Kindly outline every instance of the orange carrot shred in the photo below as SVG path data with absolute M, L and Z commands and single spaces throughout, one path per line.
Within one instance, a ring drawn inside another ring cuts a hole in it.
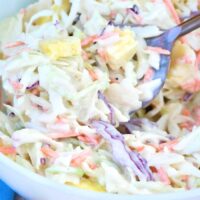
M 6 45 L 5 48 L 12 48 L 25 45 L 25 43 L 21 41 L 17 41 Z
M 158 150 L 160 151 L 164 149 L 165 147 L 172 151 L 175 149 L 173 149 L 174 147 L 179 141 L 178 139 L 174 139 L 174 140 L 164 143 L 160 144 Z
M 190 110 L 186 108 L 185 107 L 182 111 L 182 114 L 185 116 L 190 116 L 191 114 Z
M 99 36 L 93 40 L 95 41 L 93 42 L 97 42 L 99 40 L 103 40 L 111 37 L 116 35 L 117 36 L 120 34 L 116 32 L 116 31 L 114 32 L 110 32 L 102 34 L 104 35 Z
M 109 16 L 111 19 L 116 17 L 117 13 L 113 11 L 111 11 L 109 15 Z
M 152 166 L 150 166 L 150 170 L 154 173 L 155 173 L 159 172 L 157 171 L 156 167 Z
M 144 80 L 143 78 L 144 82 L 149 81 L 151 80 L 154 73 L 154 70 L 153 69 L 149 67 L 147 71 L 144 76 Z
M 95 70 L 89 69 L 87 69 L 89 73 L 89 74 L 91 77 L 93 81 L 98 80 L 98 76 L 97 75 L 94 71 Z
M 100 141 L 100 137 L 96 136 L 81 135 L 79 135 L 78 138 L 80 141 L 84 142 L 89 144 L 98 145 Z
M 140 152 L 144 150 L 144 146 L 138 146 L 136 149 L 137 152 Z
M 180 24 L 181 22 L 179 17 L 173 4 L 171 0 L 164 0 L 164 2 L 166 6 L 171 13 L 173 18 L 175 19 L 173 20 L 177 23 L 175 24 Z
M 181 86 L 182 89 L 184 90 L 192 93 L 197 92 L 200 90 L 200 79 L 196 78 L 192 79 L 194 80 L 190 80 L 185 83 L 182 85 Z
M 35 89 L 31 90 L 31 93 L 34 95 L 38 96 L 40 94 L 40 90 L 37 88 L 33 88 Z
M 187 40 L 185 36 L 182 36 L 180 39 L 181 42 L 183 43 L 187 43 Z
M 48 146 L 44 146 L 41 148 L 41 152 L 46 156 L 49 157 L 54 158 L 58 157 L 58 153 L 49 147 Z
M 131 13 L 130 14 L 134 16 L 132 17 L 134 17 L 137 24 L 142 24 L 143 19 L 142 19 L 141 15 L 139 15 L 135 13 L 130 9 L 127 9 L 127 13 Z
M 97 168 L 97 165 L 94 163 L 89 163 L 89 167 L 94 170 L 95 169 Z
M 103 49 L 99 49 L 98 52 L 99 56 L 106 62 L 108 59 L 108 57 L 106 53 Z
M 7 155 L 15 155 L 16 153 L 16 149 L 14 147 L 10 146 L 1 146 L 0 148 L 0 152 Z
M 193 62 L 191 58 L 187 55 L 186 54 L 183 58 L 184 62 L 187 64 L 193 64 Z
M 189 180 L 189 176 L 187 175 L 183 175 L 181 178 L 182 180 L 186 182 L 187 181 Z
M 157 167 L 157 171 L 161 181 L 167 185 L 170 185 L 170 181 L 171 182 L 169 178 L 167 173 L 163 167 L 159 167 L 158 169 Z
M 185 129 L 192 131 L 192 129 L 195 124 L 189 121 L 185 122 L 183 122 L 179 124 L 180 128 Z
M 23 85 L 17 81 L 15 81 L 9 80 L 9 81 L 12 86 L 14 90 L 19 90 L 23 88 Z
M 158 47 L 148 46 L 146 50 L 151 51 L 157 52 L 157 53 L 165 55 L 170 55 L 171 54 L 169 50 Z
M 66 132 L 62 133 L 64 132 L 52 133 L 48 135 L 48 136 L 53 139 L 61 139 L 66 138 L 75 137 L 79 135 L 79 133 L 71 131 L 72 132 Z
M 84 60 L 88 60 L 89 56 L 88 55 L 85 51 L 82 51 L 82 56 Z
M 83 47 L 88 45 L 93 42 L 94 42 L 94 40 L 99 36 L 93 35 L 95 36 L 90 36 L 86 38 L 81 42 L 81 46 Z
M 56 124 L 63 123 L 68 123 L 68 121 L 66 117 L 62 116 L 57 116 L 55 122 Z
M 76 167 L 80 166 L 82 162 L 84 162 L 89 155 L 90 155 L 91 151 L 90 150 L 86 150 L 78 154 L 74 155 L 71 161 L 71 166 Z

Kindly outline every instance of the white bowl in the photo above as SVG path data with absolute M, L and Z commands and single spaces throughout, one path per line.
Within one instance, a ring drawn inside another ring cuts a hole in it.
M 30 171 L 20 166 L 6 157 L 0 153 L 0 178 L 8 184 L 12 188 L 18 193 L 24 197 L 30 200 L 84 200 L 103 200 L 101 199 L 110 200 L 157 200 L 200 200 L 200 189 L 184 192 L 180 192 L 167 194 L 145 195 L 117 195 L 105 193 L 100 193 L 89 191 L 79 189 L 74 187 L 62 185 L 49 180 L 46 178 L 33 173 Z M 1 0 L 0 15 L 0 19 L 13 14 L 21 8 L 25 6 L 34 1 L 35 0 Z
M 0 178 L 4 181 L 12 188 L 18 193 L 29 200 L 68 200 L 66 199 L 73 200 L 103 200 L 101 199 L 110 200 L 153 200 L 200 200 L 200 189 L 185 192 L 169 193 L 165 194 L 145 195 L 118 195 L 106 193 L 99 193 L 91 191 L 84 190 L 77 188 L 56 183 L 46 178 L 36 174 L 22 167 L 1 154 L 0 155 Z

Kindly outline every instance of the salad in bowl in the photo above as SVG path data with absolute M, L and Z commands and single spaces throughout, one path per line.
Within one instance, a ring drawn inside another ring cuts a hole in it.
M 199 29 L 181 38 L 176 42 L 172 52 L 159 48 L 148 46 L 144 40 L 160 34 L 199 12 L 200 6 L 198 0 L 99 0 L 41 0 L 21 10 L 17 15 L 6 19 L 0 22 L 0 73 L 2 80 L 3 95 L 0 128 L 0 151 L 14 161 L 33 172 L 59 183 L 84 189 L 119 194 L 145 194 L 174 192 L 194 189 L 200 187 L 200 82 L 200 33 Z M 151 99 L 150 89 L 160 83 L 159 79 L 151 80 L 154 69 L 159 69 L 160 58 L 162 54 L 171 54 L 172 61 L 167 80 L 162 90 L 157 97 L 143 109 L 139 109 L 144 101 Z

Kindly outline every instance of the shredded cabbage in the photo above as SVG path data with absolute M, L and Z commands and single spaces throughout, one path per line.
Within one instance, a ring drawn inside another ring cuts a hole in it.
M 146 194 L 178 191 L 191 189 L 200 187 L 200 78 L 199 68 L 200 56 L 199 52 L 200 44 L 199 29 L 178 40 L 175 44 L 171 54 L 172 58 L 168 77 L 163 89 L 153 101 L 143 109 L 137 110 L 142 107 L 142 102 L 147 101 L 152 98 L 152 88 L 162 85 L 160 79 L 152 80 L 152 76 L 155 70 L 159 69 L 160 59 L 160 54 L 149 50 L 145 39 L 157 36 L 200 11 L 199 0 L 174 0 L 170 1 L 134 0 L 41 0 L 20 11 L 17 15 L 0 22 L 0 74 L 2 79 L 3 97 L 3 108 L 0 114 L 0 151 L 16 162 L 32 171 L 55 181 L 83 189 L 121 194 Z

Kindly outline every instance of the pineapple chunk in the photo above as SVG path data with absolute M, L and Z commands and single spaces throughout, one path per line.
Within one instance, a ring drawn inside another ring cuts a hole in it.
M 69 13 L 70 9 L 70 5 L 71 7 L 69 0 L 63 0 L 62 5 L 53 5 L 52 8 L 55 12 L 60 13 L 61 11 L 65 11 L 65 12 Z
M 80 56 L 81 54 L 81 43 L 80 39 L 74 37 L 70 37 L 66 39 L 57 39 L 45 40 L 40 42 L 40 49 L 41 51 L 52 59 L 55 60 L 59 60 L 57 59 L 63 58 L 75 56 Z
M 195 53 L 192 48 L 190 48 L 187 44 L 183 44 L 179 41 L 177 41 L 174 46 L 173 50 L 172 51 L 172 56 L 171 65 L 168 77 L 172 84 L 173 82 L 174 86 L 179 86 L 183 84 L 189 80 L 194 78 L 196 74 L 195 65 L 196 57 Z M 184 59 L 188 59 L 189 61 L 190 62 L 185 62 Z
M 105 192 L 105 188 L 99 184 L 87 179 L 83 179 L 79 184 L 71 184 L 74 186 L 82 189 L 95 191 L 100 192 Z
M 47 17 L 42 17 L 38 19 L 33 23 L 36 25 L 41 25 L 49 22 L 52 21 L 52 16 L 45 16 Z
M 135 40 L 133 32 L 129 30 L 125 30 L 123 31 L 119 31 L 120 40 L 113 45 L 106 48 L 106 50 L 105 50 L 108 61 L 109 64 L 112 69 L 118 69 L 129 61 L 130 61 L 133 56 L 134 56 L 136 52 L 136 48 L 137 44 Z

